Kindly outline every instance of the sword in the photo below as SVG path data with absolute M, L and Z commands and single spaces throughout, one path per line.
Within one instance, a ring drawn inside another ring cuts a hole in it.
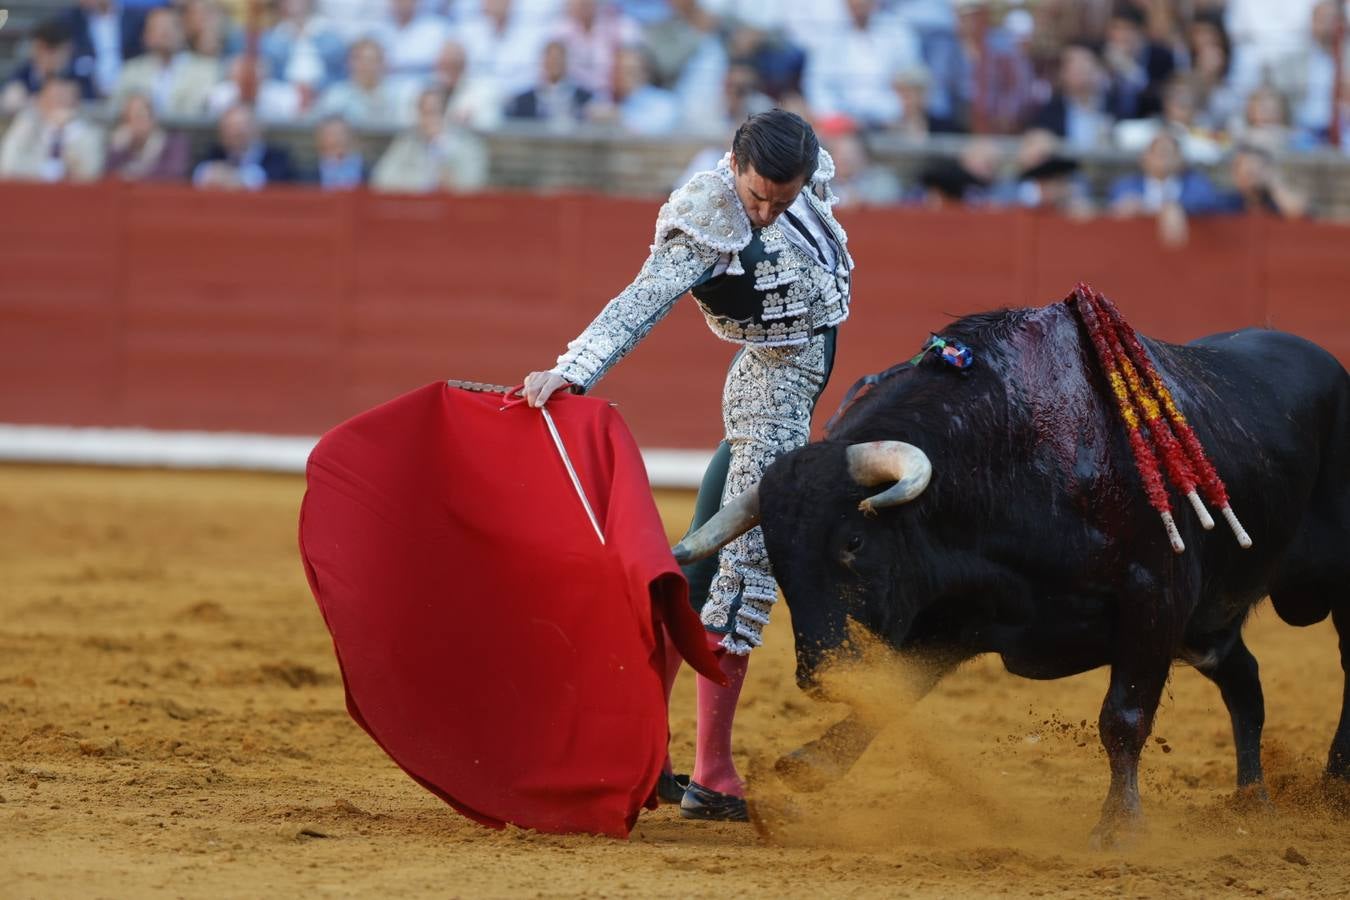
M 575 492 L 602 546 L 606 544 L 606 540 L 593 509 L 588 499 L 553 418 L 546 407 L 539 408 L 560 458 L 563 463 Z M 475 392 L 498 394 L 504 398 L 520 390 L 520 386 L 507 386 L 451 379 L 446 381 L 448 386 Z M 500 408 L 504 410 L 515 403 L 509 403 Z

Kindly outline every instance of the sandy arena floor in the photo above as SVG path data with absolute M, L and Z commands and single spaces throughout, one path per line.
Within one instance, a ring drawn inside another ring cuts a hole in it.
M 751 827 L 683 822 L 669 807 L 643 816 L 630 842 L 483 830 L 463 819 L 403 775 L 347 717 L 329 638 L 306 586 L 295 549 L 296 512 L 304 483 L 296 477 L 0 467 L 0 897 L 524 896 L 1077 897 L 1350 896 L 1350 819 L 1327 810 L 1316 784 L 1338 711 L 1342 681 L 1331 627 L 1292 630 L 1263 608 L 1248 630 L 1262 667 L 1268 707 L 1266 757 L 1278 813 L 1247 818 L 1229 809 L 1233 764 L 1229 726 L 1216 691 L 1191 669 L 1176 670 L 1141 776 L 1151 831 L 1130 853 L 1092 853 L 1086 843 L 1108 778 L 1094 723 L 1106 680 L 1103 672 L 1049 684 L 1018 680 L 989 660 L 962 670 L 886 733 L 845 780 L 822 795 L 796 797 L 811 815 L 767 844 Z M 789 624 L 781 614 L 752 666 L 738 734 L 751 773 L 840 716 L 839 708 L 818 708 L 792 686 Z M 687 767 L 693 752 L 692 679 L 685 672 L 673 714 L 676 761 Z M 689 498 L 662 498 L 673 530 L 683 524 Z

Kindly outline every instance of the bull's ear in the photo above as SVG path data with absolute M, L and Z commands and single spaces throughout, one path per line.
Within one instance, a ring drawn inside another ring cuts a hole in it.
M 849 476 L 859 485 L 868 486 L 893 482 L 889 488 L 862 501 L 858 508 L 868 514 L 874 514 L 877 510 L 907 503 L 918 497 L 928 486 L 932 473 L 932 466 L 926 454 L 914 445 L 899 441 L 877 441 L 851 445 L 847 452 Z
M 677 562 L 682 565 L 709 557 L 736 538 L 757 525 L 760 520 L 758 484 L 724 505 L 721 510 L 695 531 L 687 535 L 673 550 Z

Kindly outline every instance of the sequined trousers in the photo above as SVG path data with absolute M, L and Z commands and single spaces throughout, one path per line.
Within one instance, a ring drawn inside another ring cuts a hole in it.
M 726 441 L 719 454 L 729 449 L 730 457 L 720 501 L 722 505 L 758 483 L 766 468 L 777 456 L 804 445 L 809 439 L 813 408 L 828 379 L 833 360 L 835 332 L 831 330 L 802 344 L 773 347 L 747 346 L 737 355 L 728 372 L 723 391 L 723 413 Z M 746 654 L 760 645 L 778 589 L 770 567 L 761 528 L 755 527 L 723 548 L 700 616 L 708 631 L 723 633 L 722 646 L 735 654 Z M 714 487 L 705 479 L 704 492 Z M 694 577 L 690 586 L 698 590 Z

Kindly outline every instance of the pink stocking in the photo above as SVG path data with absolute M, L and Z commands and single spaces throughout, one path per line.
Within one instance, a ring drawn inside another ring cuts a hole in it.
M 718 647 L 718 655 L 721 671 L 727 676 L 728 685 L 723 687 L 701 677 L 697 681 L 698 713 L 696 762 L 692 779 L 701 785 L 718 792 L 739 796 L 744 794 L 744 784 L 736 770 L 732 755 L 732 730 L 736 708 L 748 667 L 748 656 L 732 654 Z

